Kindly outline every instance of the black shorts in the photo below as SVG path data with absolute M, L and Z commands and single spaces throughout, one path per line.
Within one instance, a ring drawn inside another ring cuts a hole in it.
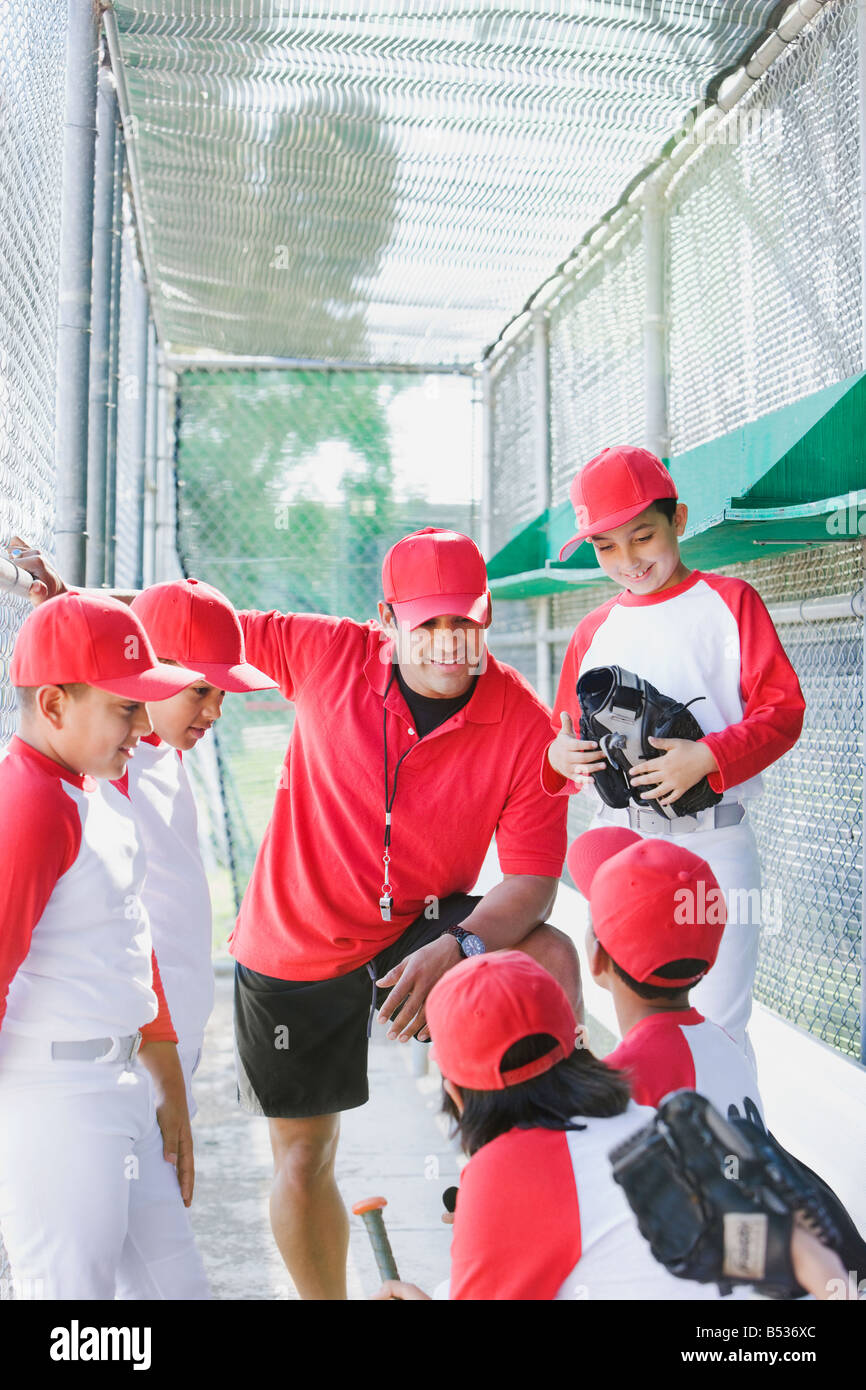
M 475 895 L 455 894 L 440 900 L 438 919 L 416 918 L 395 942 L 381 951 L 372 961 L 342 976 L 321 981 L 289 981 L 257 973 L 235 962 L 235 1050 L 239 1104 L 249 1113 L 277 1118 L 300 1118 L 341 1112 L 364 1104 L 368 1100 L 367 1061 L 369 1026 L 375 1008 L 380 1008 L 389 991 L 375 986 L 375 982 L 412 952 L 438 938 L 446 928 L 463 922 L 481 899 Z

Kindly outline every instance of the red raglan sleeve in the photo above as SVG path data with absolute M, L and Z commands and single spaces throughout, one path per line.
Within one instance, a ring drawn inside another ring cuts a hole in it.
M 632 1097 L 637 1104 L 657 1108 L 663 1097 L 678 1089 L 694 1090 L 696 1083 L 694 1058 L 680 1028 L 676 1027 L 650 1033 L 632 1041 L 627 1038 L 611 1053 L 604 1058 L 605 1064 L 611 1068 L 625 1072 L 630 1086 Z
M 152 964 L 152 986 L 156 995 L 158 1004 L 158 1012 L 156 1018 L 140 1028 L 142 1040 L 148 1042 L 163 1041 L 178 1042 L 177 1035 L 173 1025 L 161 978 L 155 954 L 152 950 L 151 956 Z
M 800 736 L 803 724 L 805 702 L 797 676 L 783 648 L 769 613 L 757 592 L 744 581 L 705 576 L 720 594 L 735 617 L 739 631 L 740 689 L 745 706 L 742 721 L 702 738 L 716 759 L 720 771 L 708 777 L 713 791 L 721 792 L 756 776 L 790 749 Z
M 548 709 L 538 704 L 532 696 L 535 706 L 522 729 L 510 787 L 496 827 L 496 848 L 502 874 L 523 874 L 559 878 L 562 872 L 567 845 L 567 804 L 545 795 L 539 786 L 537 773 L 539 750 L 546 751 L 548 731 Z
M 243 632 L 247 660 L 274 680 L 285 698 L 292 701 L 308 676 L 323 658 L 337 638 L 339 628 L 349 620 L 319 614 L 285 614 L 277 612 L 242 611 L 238 615 Z
M 0 762 L 0 967 L 0 1025 L 5 1015 L 9 987 L 29 951 L 33 931 L 43 914 L 58 880 L 75 862 L 81 843 L 81 823 L 76 805 L 64 792 L 59 780 L 41 777 L 18 758 L 9 757 Z
M 560 677 L 551 723 L 554 739 L 561 730 L 561 714 L 566 711 L 571 717 L 575 733 L 579 738 L 580 709 L 576 691 L 582 661 L 596 632 L 603 622 L 615 601 L 616 597 L 586 616 L 578 626 L 569 642 Z M 542 760 L 541 781 L 544 789 L 550 796 L 578 794 L 580 788 L 570 779 L 566 779 L 551 766 L 545 748 Z
M 449 1299 L 460 1301 L 495 1300 L 551 1301 L 577 1263 L 581 1253 L 580 1221 L 574 1173 L 565 1132 L 545 1130 L 511 1130 L 477 1152 L 462 1172 L 455 1216 Z

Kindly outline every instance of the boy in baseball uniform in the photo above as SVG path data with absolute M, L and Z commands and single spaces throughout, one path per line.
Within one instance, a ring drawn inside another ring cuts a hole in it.
M 197 1112 L 190 1083 L 200 1061 L 205 1027 L 213 1007 L 212 918 L 209 888 L 199 846 L 196 804 L 183 760 L 221 716 L 224 694 L 276 688 L 274 681 L 246 661 L 243 635 L 237 614 L 228 599 L 217 589 L 194 578 L 156 583 L 133 597 L 130 606 L 144 627 L 160 662 L 202 672 L 194 683 L 173 696 L 148 704 L 152 732 L 142 738 L 135 757 L 116 786 L 131 799 L 149 867 L 142 894 L 172 1021 L 177 1033 L 177 1051 L 186 1087 L 190 1118 Z M 10 553 L 39 577 L 31 601 L 38 606 L 50 594 L 66 592 L 66 586 L 44 557 L 14 536 Z
M 0 867 L 0 1221 L 15 1280 L 35 1298 L 112 1299 L 118 1293 L 145 1299 L 202 1299 L 210 1296 L 185 1209 L 192 1200 L 192 1152 L 185 1094 L 173 1030 L 153 958 L 148 918 L 141 899 L 146 863 L 129 800 L 112 782 L 121 776 L 150 727 L 144 701 L 171 697 L 200 677 L 192 670 L 159 665 L 138 618 L 115 600 L 70 592 L 32 612 L 18 635 L 10 671 L 20 706 L 20 728 L 0 762 L 0 833 L 4 850 Z
M 570 874 L 592 909 L 585 943 L 591 971 L 596 981 L 611 992 L 623 1040 L 605 1060 L 608 1065 L 627 1074 L 633 1098 L 639 1105 L 658 1106 L 665 1096 L 678 1089 L 693 1090 L 708 1098 L 723 1115 L 735 1112 L 751 1119 L 763 1115 L 755 1070 L 743 1052 L 725 1032 L 690 1005 L 689 992 L 714 965 L 726 922 L 724 898 L 709 866 L 680 843 L 658 837 L 642 837 L 627 828 L 605 827 L 586 832 L 570 845 L 567 857 Z
M 196 805 L 183 760 L 220 718 L 224 692 L 246 692 L 274 688 L 273 680 L 246 662 L 243 636 L 238 618 L 228 599 L 217 589 L 193 578 L 152 584 L 134 599 L 131 608 L 145 629 L 159 660 L 203 673 L 193 684 L 166 699 L 147 704 L 153 732 L 144 736 L 124 776 L 149 865 L 143 893 L 169 1009 L 178 1039 L 177 1050 L 186 1086 L 191 1117 L 196 1112 L 190 1083 L 200 1060 L 205 1026 L 213 1007 L 212 918 L 208 882 L 199 847 Z
M 550 795 L 569 795 L 592 786 L 593 774 L 606 766 L 596 743 L 576 737 L 580 717 L 576 680 L 590 668 L 617 665 L 652 683 L 662 693 L 691 706 L 705 735 L 700 739 L 650 739 L 660 755 L 633 766 L 629 778 L 647 807 L 631 803 L 620 811 L 601 802 L 593 825 L 625 825 L 643 837 L 663 835 L 688 847 L 710 865 L 727 902 L 727 922 L 714 971 L 695 991 L 695 1004 L 745 1048 L 760 933 L 760 864 L 747 806 L 761 791 L 761 772 L 793 746 L 801 731 L 805 704 L 799 683 L 760 596 L 745 580 L 688 570 L 678 550 L 688 515 L 669 472 L 657 457 L 643 448 L 623 446 L 604 450 L 578 473 L 570 489 L 579 529 L 559 554 L 563 560 L 584 540 L 591 540 L 601 568 L 621 591 L 583 619 L 569 642 L 552 717 L 556 736 L 543 760 L 542 783 Z M 722 801 L 695 816 L 669 819 L 662 811 L 705 777 Z
M 627 1079 L 575 1044 L 574 1018 L 560 984 L 520 952 L 502 951 L 460 962 L 436 983 L 428 999 L 428 1018 L 445 1094 L 445 1108 L 470 1159 L 462 1170 L 455 1214 L 448 1298 L 454 1301 L 720 1300 L 717 1286 L 676 1279 L 654 1257 L 613 1174 L 607 1154 L 652 1119 L 652 1112 L 630 1100 Z M 415 1301 L 429 1297 L 416 1285 L 386 1280 L 376 1298 Z

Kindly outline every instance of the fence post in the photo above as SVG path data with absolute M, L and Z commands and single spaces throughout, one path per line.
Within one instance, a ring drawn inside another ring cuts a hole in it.
M 146 437 L 144 483 L 142 506 L 142 583 L 145 587 L 155 582 L 156 560 L 155 546 L 156 524 L 156 463 L 158 448 L 158 379 L 157 342 L 155 326 L 151 318 L 148 331 L 146 390 Z
M 489 559 L 492 552 L 493 524 L 493 456 L 494 442 L 493 419 L 493 388 L 490 361 L 485 361 L 480 369 L 481 431 L 481 497 L 480 520 L 480 548 L 485 559 Z
M 647 447 L 660 458 L 669 458 L 670 452 L 667 388 L 667 316 L 666 293 L 667 215 L 664 181 L 652 176 L 648 181 L 643 201 L 643 237 L 645 266 L 644 357 L 645 438 Z
M 157 370 L 157 409 L 154 542 L 154 570 L 153 583 L 175 577 L 174 548 L 174 458 L 173 441 L 175 421 L 177 376 L 159 358 Z
M 138 588 L 143 587 L 143 534 L 147 476 L 147 439 L 149 326 L 147 290 L 135 251 L 134 230 L 131 223 L 124 229 L 124 252 L 129 268 L 130 305 L 130 356 L 128 373 L 120 384 L 124 406 L 124 419 L 130 457 L 134 466 L 132 486 L 125 504 L 134 507 L 137 521 L 134 565 L 132 569 L 132 584 Z
M 92 259 L 91 337 L 90 344 L 87 482 L 86 497 L 87 535 L 85 579 L 88 587 L 100 587 L 105 581 L 106 489 L 111 322 L 112 302 L 112 264 L 115 160 L 116 98 L 109 70 L 102 64 L 98 72 L 97 88 Z
M 109 363 L 107 409 L 105 528 L 105 568 L 104 581 L 108 587 L 114 587 L 116 563 L 118 408 L 121 322 L 121 296 L 123 245 L 123 202 L 124 146 L 119 123 L 115 119 L 114 212 L 112 234 L 112 256 Z
M 87 0 L 72 0 L 68 12 L 66 38 L 66 72 L 57 333 L 56 447 L 56 557 L 59 569 L 70 584 L 81 585 L 86 579 L 86 522 L 91 292 L 91 263 L 93 244 L 95 129 L 98 49 L 98 9 Z
M 535 511 L 542 512 L 549 508 L 551 501 L 550 393 L 549 342 L 549 321 L 547 313 L 541 307 L 532 310 L 534 389 L 533 395 L 534 407 L 533 440 L 535 485 Z M 536 689 L 541 700 L 551 706 L 553 699 L 553 686 L 551 664 L 552 647 L 547 635 L 551 626 L 551 600 L 549 596 L 541 596 L 535 599 L 536 661 Z

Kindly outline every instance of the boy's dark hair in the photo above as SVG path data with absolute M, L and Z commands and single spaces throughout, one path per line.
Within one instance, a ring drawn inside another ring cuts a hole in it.
M 37 690 L 43 687 L 14 687 L 19 710 L 30 712 L 36 709 L 36 698 Z M 84 683 L 57 683 L 46 682 L 43 684 L 55 684 L 74 699 L 80 698 L 83 692 L 91 687 Z
M 648 1001 L 659 999 L 677 1005 L 687 1002 L 689 991 L 695 985 L 667 987 L 637 981 L 631 976 L 615 961 L 606 948 L 602 947 L 610 962 L 615 974 L 634 992 L 641 998 Z M 689 978 L 708 971 L 708 961 L 701 959 L 683 958 L 665 964 L 657 968 L 653 973 L 659 976 L 675 979 Z M 591 923 L 590 924 L 594 941 L 598 941 Z
M 678 499 L 667 497 L 653 500 L 652 507 L 663 514 L 668 522 L 672 522 L 678 503 Z
M 643 1000 L 663 999 L 675 1005 L 686 1001 L 690 990 L 694 985 L 667 987 L 636 981 L 607 954 L 615 974 L 634 992 Z M 680 979 L 694 977 L 708 969 L 707 960 L 684 958 L 658 967 L 653 973 L 659 976 L 675 979 Z
M 587 1049 L 576 1049 L 541 1075 L 498 1091 L 476 1091 L 461 1087 L 464 1109 L 461 1116 L 451 1098 L 445 1092 L 442 1109 L 449 1118 L 465 1152 L 470 1155 L 512 1128 L 524 1129 L 577 1130 L 584 1128 L 574 1117 L 607 1117 L 621 1114 L 626 1108 L 631 1093 L 625 1074 L 608 1067 Z M 556 1038 L 546 1034 L 532 1034 L 510 1047 L 501 1058 L 500 1071 L 504 1072 L 524 1066 L 551 1051 L 556 1045 Z

